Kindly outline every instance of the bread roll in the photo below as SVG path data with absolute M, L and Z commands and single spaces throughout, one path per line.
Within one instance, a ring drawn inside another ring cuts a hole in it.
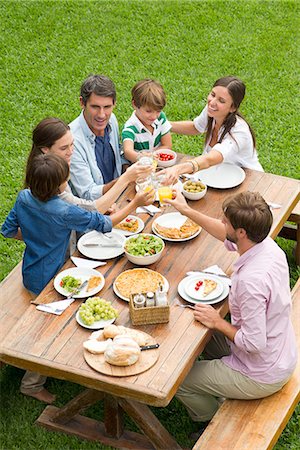
M 89 339 L 94 339 L 95 341 L 95 339 L 99 341 L 103 341 L 104 340 L 103 335 L 103 330 L 99 330 L 94 332 L 90 335 Z
M 137 330 L 125 327 L 123 326 L 109 325 L 103 329 L 103 335 L 105 339 L 109 338 L 113 338 L 118 335 L 125 335 L 129 336 L 137 342 L 139 346 L 142 346 L 147 345 L 147 336 L 143 333 Z
M 110 344 L 113 342 L 111 341 L 113 340 L 109 339 L 105 341 L 99 341 L 95 339 L 89 339 L 83 343 L 84 348 L 88 351 L 93 354 L 101 354 L 105 352 Z
M 105 360 L 110 364 L 118 366 L 128 366 L 132 365 L 137 362 L 139 358 L 141 350 L 138 344 L 133 339 L 128 336 L 124 336 L 120 335 L 115 337 L 113 341 L 107 348 L 104 354 Z
M 113 338 L 118 335 L 120 334 L 124 334 L 124 331 L 121 329 L 125 329 L 125 327 L 119 326 L 117 326 L 112 324 L 105 327 L 104 326 L 103 332 L 103 336 L 105 339 L 109 338 Z

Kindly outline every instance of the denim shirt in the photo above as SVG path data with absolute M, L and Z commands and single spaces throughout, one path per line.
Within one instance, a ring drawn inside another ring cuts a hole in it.
M 34 293 L 39 294 L 47 284 L 60 269 L 64 263 L 70 236 L 72 230 L 80 231 L 93 230 L 97 230 L 101 232 L 107 232 L 112 230 L 112 223 L 110 217 L 101 214 L 97 212 L 86 211 L 78 206 L 72 205 L 58 198 L 58 196 L 52 197 L 48 202 L 42 202 L 37 199 L 31 194 L 30 190 L 27 189 L 20 192 L 14 206 L 8 215 L 0 231 L 4 237 L 14 237 L 20 227 L 23 239 L 26 245 L 22 267 L 23 283 L 26 288 Z
M 103 195 L 103 188 L 104 182 L 102 173 L 97 164 L 95 153 L 95 135 L 88 126 L 82 111 L 79 117 L 70 123 L 70 128 L 74 138 L 74 152 L 71 159 L 70 172 L 70 185 L 74 194 L 82 198 L 90 200 L 95 200 Z M 118 121 L 112 112 L 109 122 L 109 138 L 115 157 L 115 163 L 114 178 L 118 178 L 121 174 L 122 170 L 122 164 L 126 163 L 126 160 L 122 159 L 119 137 Z

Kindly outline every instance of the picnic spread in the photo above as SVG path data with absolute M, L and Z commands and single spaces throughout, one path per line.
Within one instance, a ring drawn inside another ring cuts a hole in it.
M 177 305 L 193 306 L 199 302 L 213 305 L 224 318 L 228 310 L 227 298 L 230 288 L 228 279 L 237 256 L 234 252 L 227 252 L 221 243 L 169 206 L 151 216 L 145 211 L 137 216 L 129 216 L 129 220 L 112 231 L 110 243 L 95 231 L 83 235 L 78 242 L 78 249 L 75 256 L 78 268 L 70 258 L 62 269 L 37 298 L 35 304 L 30 304 L 3 340 L 0 356 L 1 360 L 21 368 L 37 371 L 42 374 L 71 381 L 86 387 L 85 391 L 62 408 L 47 406 L 37 422 L 51 430 L 63 431 L 88 439 L 92 437 L 107 445 L 123 448 L 165 448 L 179 449 L 180 447 L 147 406 L 163 407 L 168 405 L 192 366 L 195 359 L 203 350 L 212 332 L 194 319 L 192 310 Z M 225 166 L 225 171 L 217 179 L 219 184 L 213 187 L 208 170 L 203 181 L 209 187 L 205 196 L 193 202 L 193 207 L 215 218 L 221 218 L 221 204 L 228 194 L 248 190 L 260 192 L 268 202 L 274 202 L 282 206 L 272 210 L 274 220 L 270 234 L 272 238 L 276 237 L 299 199 L 299 183 L 288 178 L 247 169 L 235 171 Z M 147 267 L 137 267 L 124 256 L 126 237 L 134 235 L 129 229 L 136 225 L 135 231 L 156 235 L 164 241 L 164 256 Z M 86 406 L 104 399 L 105 415 L 103 424 L 78 414 Z M 144 433 L 124 432 L 121 420 L 122 411 L 127 411 Z M 133 195 L 135 185 L 130 185 L 120 199 L 121 206 Z M 80 266 L 80 260 L 106 260 L 104 265 Z M 82 302 L 88 297 L 95 299 L 91 307 L 79 312 Z M 140 317 L 151 317 L 137 327 L 133 325 L 136 309 Z M 152 319 L 160 307 L 167 320 Z M 177 161 L 187 159 L 184 155 L 177 154 Z M 67 302 L 59 309 L 60 301 Z M 17 308 L 17 301 L 9 307 Z M 219 270 L 208 270 L 216 265 Z

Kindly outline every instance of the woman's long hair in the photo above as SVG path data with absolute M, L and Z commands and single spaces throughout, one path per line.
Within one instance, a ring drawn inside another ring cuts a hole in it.
M 242 118 L 248 125 L 251 133 L 253 144 L 255 150 L 256 142 L 255 135 L 253 130 L 249 124 L 238 110 L 241 103 L 244 98 L 246 88 L 244 83 L 239 79 L 235 77 L 231 76 L 227 76 L 219 79 L 214 83 L 213 87 L 219 86 L 226 87 L 233 101 L 233 105 L 236 110 L 233 112 L 228 114 L 224 121 L 222 125 L 224 129 L 217 143 L 221 143 L 225 135 L 230 132 L 232 128 L 235 124 L 238 116 Z M 213 118 L 208 117 L 208 122 L 206 134 L 205 139 L 205 144 L 207 144 L 211 136 L 212 129 L 213 123 Z
M 61 120 L 57 118 L 50 117 L 44 119 L 37 125 L 33 131 L 32 136 L 32 148 L 28 157 L 26 169 L 31 165 L 33 159 L 37 156 L 44 153 L 42 149 L 46 147 L 49 148 L 54 145 L 56 141 L 63 137 L 69 129 L 69 127 L 66 123 Z M 28 187 L 25 180 L 25 188 Z

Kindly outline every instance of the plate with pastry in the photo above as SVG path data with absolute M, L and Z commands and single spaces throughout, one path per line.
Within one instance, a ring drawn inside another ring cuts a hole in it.
M 210 300 L 207 299 L 199 300 L 192 297 L 186 292 L 186 287 L 188 283 L 190 283 L 192 278 L 194 278 L 193 282 L 194 280 L 195 282 L 195 277 L 191 276 L 186 276 L 188 277 L 183 278 L 178 285 L 178 292 L 181 297 L 188 302 L 194 304 L 202 303 L 203 304 L 210 304 L 210 305 L 218 303 L 224 300 L 228 296 L 229 292 L 229 286 L 226 280 L 222 280 L 220 277 L 218 281 L 222 286 L 223 289 L 220 295 Z M 203 273 L 203 277 L 207 279 L 212 277 L 210 275 L 208 278 L 207 274 Z M 200 274 L 197 279 L 199 278 L 202 274 Z
M 67 269 L 61 272 L 55 277 L 54 282 L 54 287 L 61 295 L 68 296 L 71 292 L 75 292 L 72 298 L 84 298 L 95 295 L 97 293 L 103 288 L 105 283 L 105 279 L 103 275 L 96 270 L 88 268 L 83 268 L 78 267 Z M 81 286 L 84 282 L 84 286 L 82 289 Z
M 188 277 L 191 279 L 186 282 L 185 286 L 185 290 L 188 295 L 193 298 L 197 300 L 201 300 L 206 301 L 212 300 L 218 297 L 222 294 L 224 287 L 222 282 L 216 277 L 209 275 L 195 275 Z
M 155 292 L 158 288 L 161 282 L 164 286 L 166 293 L 169 289 L 169 284 L 166 278 L 158 272 L 145 268 L 138 268 L 136 269 L 130 269 L 123 272 L 116 278 L 113 284 L 113 289 L 116 295 L 122 299 L 128 302 L 130 295 L 139 292 Z
M 152 228 L 153 232 L 164 240 L 169 241 L 177 242 L 186 241 L 194 238 L 199 235 L 201 231 L 201 227 L 197 224 L 187 217 L 178 212 L 174 212 L 161 215 L 153 221 Z
M 125 236 L 130 236 L 134 234 L 140 233 L 144 228 L 144 223 L 142 219 L 133 215 L 128 215 L 128 216 L 113 228 L 117 230 Z
M 84 358 L 89 365 L 98 372 L 108 375 L 121 377 L 135 375 L 143 372 L 147 370 L 155 364 L 159 356 L 159 351 L 154 339 L 150 335 L 139 330 L 128 328 L 123 326 L 109 325 L 102 330 L 93 333 L 88 340 L 83 343 Z M 146 351 L 143 351 L 144 346 L 154 346 Z

